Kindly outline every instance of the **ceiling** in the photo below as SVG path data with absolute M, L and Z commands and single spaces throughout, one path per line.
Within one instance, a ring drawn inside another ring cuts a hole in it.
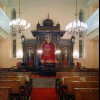
M 0 0 L 0 7 L 4 8 L 5 10 L 7 10 L 7 8 L 5 9 L 5 7 L 9 7 L 11 5 L 11 0 Z M 85 0 L 85 2 L 89 3 L 89 4 L 92 4 L 93 7 L 96 8 L 96 7 L 99 7 L 99 0 Z M 17 1 L 18 2 L 18 0 L 16 0 L 14 1 L 14 4 L 16 6 L 16 2 L 15 1 Z M 0 39 L 3 39 L 3 37 L 1 37 L 1 35 L 0 35 Z M 35 15 L 33 16 L 33 19 Z M 35 23 L 35 26 L 37 23 Z M 34 0 L 35 2 L 36 0 Z M 39 4 L 39 3 L 36 3 Z M 4 7 L 4 6 L 6 6 Z M 48 8 L 48 9 L 50 9 Z M 37 17 L 39 17 L 37 16 Z M 39 0 L 38 0 L 39 1 Z M 93 4 L 92 3 L 93 3 Z M 44 6 L 45 7 L 45 6 Z M 33 13 L 33 12 L 32 12 Z M 30 18 L 30 17 L 29 17 Z M 33 22 L 33 21 L 32 21 Z

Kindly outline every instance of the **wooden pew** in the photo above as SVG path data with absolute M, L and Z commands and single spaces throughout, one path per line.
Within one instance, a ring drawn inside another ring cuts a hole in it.
M 75 100 L 99 100 L 99 88 L 74 88 L 74 93 L 75 91 L 74 95 L 75 93 Z
M 99 76 L 65 76 L 67 77 L 62 77 L 61 82 L 63 84 L 68 81 L 99 81 Z
M 0 87 L 0 100 L 11 100 L 10 95 L 10 87 Z
M 79 81 L 86 81 L 84 80 L 91 81 L 89 80 L 94 81 L 95 81 L 99 80 L 98 76 L 99 78 L 99 74 L 96 73 L 96 74 L 92 72 L 87 73 L 89 72 L 57 72 L 57 76 L 58 75 L 56 78 L 55 87 L 55 89 L 57 93 L 59 86 L 59 82 L 60 84 L 63 83 L 65 78 L 67 79 L 65 80 L 69 79 L 67 80 L 76 81 L 74 80 Z M 92 79 L 92 77 L 93 77 L 93 78 Z M 60 81 L 61 81 L 61 82 L 60 83 Z
M 56 72 L 56 78 L 60 78 L 64 76 L 71 76 L 75 75 L 73 76 L 77 75 L 75 76 L 82 75 L 87 75 L 85 76 L 89 75 L 94 76 L 98 76 L 99 74 L 99 72 Z
M 1 74 L 0 72 L 0 76 L 5 76 L 3 75 L 12 76 L 24 76 L 27 82 L 30 82 L 30 85 L 32 83 L 32 79 L 31 78 L 32 72 L 2 72 Z
M 61 94 L 60 93 L 61 99 L 64 95 L 65 98 L 74 98 L 74 94 L 75 96 L 74 92 L 74 88 L 98 88 L 99 86 L 99 82 L 97 81 L 67 81 L 62 85 Z M 66 86 L 66 88 L 63 88 L 63 86 Z
M 1 72 L 0 75 L 5 75 L 3 74 L 11 75 L 9 74 L 16 75 L 28 75 L 30 78 L 32 74 L 32 72 Z
M 4 76 L 0 76 L 0 80 L 16 80 L 14 81 L 19 80 L 20 82 L 20 86 L 25 86 L 25 83 L 26 81 L 24 76 L 12 76 L 2 75 Z
M 98 88 L 99 86 L 99 82 L 97 81 L 67 81 L 63 84 L 61 85 L 65 85 L 66 84 L 68 88 L 67 91 L 68 93 L 72 93 L 73 95 L 73 89 L 76 88 L 87 88 L 85 87 L 90 88 Z
M 19 80 L 20 82 L 21 93 L 21 97 L 28 98 L 29 98 L 32 88 L 32 81 L 31 77 L 32 73 L 30 72 L 5 72 L 7 73 L 3 72 L 1 73 L 0 74 L 0 79 L 5 80 Z
M 21 97 L 26 98 L 28 98 L 30 94 L 32 89 L 30 85 L 29 87 L 29 83 L 28 86 L 26 82 L 25 83 L 25 78 L 21 76 L 9 76 L 3 75 L 5 76 L 0 76 L 0 80 L 8 80 L 6 81 L 13 80 L 14 81 L 19 80 L 20 84 L 20 91 Z
M 0 75 L 15 75 L 13 76 L 18 75 L 25 75 L 31 77 L 32 73 L 33 72 L 1 72 Z
M 56 83 L 55 87 L 56 91 L 59 91 L 57 92 L 59 96 L 59 94 L 63 94 L 58 92 L 61 91 L 62 87 L 62 84 L 65 84 L 66 83 L 65 80 L 68 81 L 98 81 L 99 79 L 99 74 L 96 72 L 97 73 L 93 72 L 58 72 L 58 76 L 57 77 L 59 78 L 56 78 Z M 64 88 L 66 87 L 65 85 Z M 62 76 L 59 76 L 60 75 Z
M 25 78 L 26 82 L 26 83 L 30 85 L 31 88 L 32 86 L 32 81 L 31 77 L 32 73 L 30 72 L 5 72 L 7 73 L 3 72 L 1 74 L 0 72 L 0 76 L 23 76 Z M 24 81 L 23 80 L 23 82 L 24 82 Z
M 20 81 L 18 80 L 14 81 L 16 80 L 0 80 L 0 88 L 1 86 L 4 87 L 10 87 L 11 93 L 13 96 L 14 94 L 14 97 L 18 98 L 20 100 Z
M 81 82 L 90 81 L 97 81 L 96 85 L 97 84 L 95 87 L 93 84 L 93 87 L 90 85 L 91 87 L 89 88 L 99 87 L 98 86 L 99 77 L 98 79 L 99 75 L 99 72 L 98 71 L 92 72 L 93 71 L 89 72 L 57 72 L 56 75 L 56 79 L 55 88 L 59 96 L 60 95 L 65 94 L 69 92 L 70 93 L 71 92 L 70 89 L 72 89 L 73 90 L 74 88 L 73 89 L 74 85 L 71 87 L 70 85 L 68 88 L 68 85 L 63 85 L 67 83 L 66 82 L 67 82 L 70 81 L 83 81 Z M 76 84 L 76 86 L 79 86 L 81 84 Z M 85 85 L 81 86 L 85 88 Z M 74 94 L 72 91 L 72 95 L 74 95 Z M 88 84 L 87 86 L 87 88 L 89 84 L 87 83 Z M 65 83 L 65 80 L 66 78 L 66 81 Z M 68 97 L 67 99 L 69 100 Z M 66 90 L 67 88 L 67 92 Z M 61 97 L 60 99 L 62 99 Z
M 56 72 L 56 81 L 59 79 L 60 79 L 61 81 L 62 77 L 73 76 L 99 76 L 99 72 Z M 57 83 L 58 82 L 56 82 L 56 83 Z

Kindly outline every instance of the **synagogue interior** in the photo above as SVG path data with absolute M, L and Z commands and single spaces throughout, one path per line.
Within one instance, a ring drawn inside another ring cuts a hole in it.
M 99 100 L 99 0 L 0 0 L 0 100 L 58 100 Z

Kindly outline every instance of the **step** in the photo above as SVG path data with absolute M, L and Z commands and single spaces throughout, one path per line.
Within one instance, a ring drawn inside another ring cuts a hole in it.
M 55 86 L 55 78 L 35 78 L 34 77 L 33 82 L 32 86 L 33 84 L 33 88 L 54 88 Z

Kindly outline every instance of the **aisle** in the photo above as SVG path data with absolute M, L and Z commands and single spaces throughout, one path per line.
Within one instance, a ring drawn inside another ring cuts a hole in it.
M 33 84 L 32 88 L 33 86 L 31 96 L 31 100 L 58 100 L 58 97 L 55 91 L 55 78 L 49 77 L 45 77 L 39 78 L 41 77 L 35 77 L 37 78 L 33 78 Z
M 53 88 L 34 88 L 32 89 L 31 100 L 58 100 L 58 97 L 56 93 L 55 94 L 55 89 Z

